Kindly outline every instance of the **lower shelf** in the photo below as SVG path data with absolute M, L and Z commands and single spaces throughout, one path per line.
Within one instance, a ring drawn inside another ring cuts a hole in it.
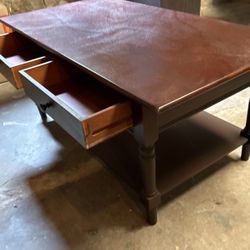
M 172 126 L 161 134 L 156 145 L 157 187 L 161 194 L 163 195 L 171 191 L 181 184 L 193 177 L 235 149 L 247 142 L 246 138 L 240 136 L 241 129 L 227 122 L 205 112 L 201 112 Z M 140 173 L 137 144 L 133 137 L 128 131 L 105 142 L 94 148 L 92 152 L 110 168 L 119 174 L 131 186 L 139 192 L 142 188 L 142 183 Z

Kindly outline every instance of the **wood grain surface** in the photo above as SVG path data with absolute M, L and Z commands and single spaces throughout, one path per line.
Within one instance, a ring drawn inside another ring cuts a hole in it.
M 249 71 L 250 55 L 250 29 L 249 27 L 173 11 L 120 0 L 116 1 L 108 0 L 86 0 L 51 8 L 8 17 L 1 20 L 24 35 L 29 37 L 50 51 L 79 66 L 82 70 L 91 74 L 106 84 L 135 100 L 159 112 L 173 107 L 191 99 L 195 96 L 222 85 L 227 80 Z

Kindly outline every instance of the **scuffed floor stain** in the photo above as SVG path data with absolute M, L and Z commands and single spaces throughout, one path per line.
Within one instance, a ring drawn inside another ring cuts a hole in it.
M 232 230 L 233 228 L 232 223 L 232 219 L 229 215 L 225 214 L 223 214 L 217 211 L 214 211 L 209 214 L 214 220 L 217 224 L 223 226 L 221 227 L 225 227 L 223 228 L 227 230 Z
M 28 124 L 26 123 L 17 122 L 13 121 L 6 121 L 8 122 L 3 122 L 2 125 L 5 126 L 28 126 Z

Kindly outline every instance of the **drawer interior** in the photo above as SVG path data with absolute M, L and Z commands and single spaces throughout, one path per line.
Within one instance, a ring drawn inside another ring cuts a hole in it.
M 131 103 L 123 96 L 87 74 L 83 72 L 78 68 L 63 61 L 55 59 L 21 71 L 21 75 L 23 76 L 24 88 L 26 92 L 36 103 L 39 106 L 49 103 L 51 103 L 46 111 L 51 117 L 86 148 L 89 148 L 127 129 L 133 126 L 132 111 Z M 80 128 L 76 123 L 69 128 L 70 120 L 80 124 Z M 79 131 L 74 133 L 72 128 Z
M 81 117 L 87 117 L 100 111 L 107 108 L 112 105 L 125 100 L 121 95 L 85 74 L 76 69 L 70 67 L 70 66 L 58 61 L 51 61 L 43 64 L 28 71 L 29 76 L 35 80 L 44 87 L 51 93 L 59 99 L 73 110 L 77 112 Z
M 21 89 L 22 85 L 18 75 L 18 70 L 38 64 L 45 60 L 44 54 L 45 56 L 45 51 L 40 47 L 28 39 L 24 37 L 16 32 L 9 33 L 0 35 L 0 47 L 1 73 L 16 87 Z
M 22 36 L 15 32 L 11 32 L 13 33 L 4 34 L 0 36 L 0 53 L 4 59 L 6 63 L 12 67 L 33 59 L 44 55 L 44 51 L 40 47 L 36 45 L 31 41 Z

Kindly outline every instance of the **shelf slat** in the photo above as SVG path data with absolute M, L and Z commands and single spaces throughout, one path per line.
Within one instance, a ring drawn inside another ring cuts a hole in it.
M 157 186 L 162 195 L 167 193 L 208 167 L 235 149 L 247 142 L 246 138 L 240 136 L 241 129 L 227 122 L 205 112 L 201 112 L 172 126 L 161 134 L 157 143 L 156 148 L 157 178 Z M 133 137 L 130 133 L 126 132 L 104 143 L 99 145 L 92 150 L 107 166 L 116 172 L 125 179 L 127 183 L 138 191 L 141 191 L 142 186 L 139 169 L 138 152 L 137 145 Z

